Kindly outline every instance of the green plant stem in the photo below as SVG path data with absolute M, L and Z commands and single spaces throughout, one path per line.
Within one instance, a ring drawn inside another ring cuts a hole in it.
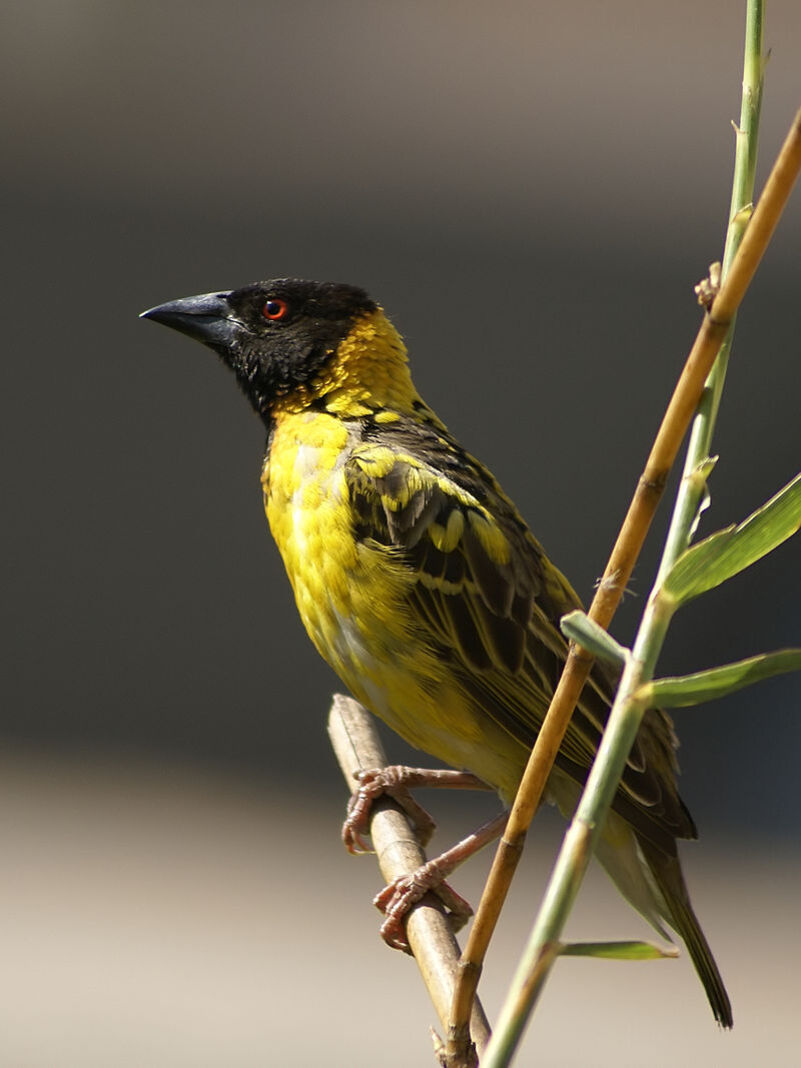
M 743 84 L 739 127 L 735 127 L 735 159 L 729 219 L 721 269 L 721 281 L 726 278 L 750 218 L 753 199 L 758 145 L 758 131 L 764 79 L 765 59 L 763 51 L 764 0 L 747 0 Z M 710 456 L 712 437 L 726 375 L 736 321 L 735 315 L 708 379 L 691 430 L 686 459 L 674 514 L 677 518 L 668 536 L 658 579 L 664 575 L 689 544 L 695 523 L 706 494 L 706 477 L 700 474 L 701 465 Z
M 562 931 L 573 905 L 647 707 L 637 696 L 638 689 L 651 681 L 675 606 L 661 594 L 661 578 L 689 543 L 706 487 L 698 473 L 709 454 L 734 323 L 710 374 L 692 430 L 684 472 L 657 579 L 641 622 L 631 655 L 626 664 L 603 738 L 576 813 L 568 830 L 540 910 L 493 1035 L 482 1062 L 482 1068 L 504 1068 L 509 1065 L 558 952 Z M 728 272 L 749 219 L 743 208 L 752 201 L 763 71 L 762 34 L 765 0 L 748 0 L 741 122 L 737 135 L 731 212 L 722 269 Z
M 623 771 L 625 764 L 647 706 L 634 697 L 638 688 L 651 678 L 674 608 L 656 592 L 649 600 L 631 657 L 627 661 L 612 711 L 582 797 L 566 836 L 549 883 L 541 908 L 484 1058 L 481 1068 L 502 1068 L 509 1064 L 558 953 L 553 950 L 558 947 L 563 929 L 577 895 Z

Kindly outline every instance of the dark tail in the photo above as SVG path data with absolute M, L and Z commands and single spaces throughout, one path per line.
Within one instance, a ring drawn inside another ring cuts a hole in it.
M 677 856 L 669 856 L 638 837 L 639 844 L 659 889 L 670 911 L 665 918 L 684 941 L 697 973 L 704 987 L 716 1020 L 722 1027 L 730 1028 L 734 1025 L 731 1004 L 719 971 L 709 946 L 692 908 Z

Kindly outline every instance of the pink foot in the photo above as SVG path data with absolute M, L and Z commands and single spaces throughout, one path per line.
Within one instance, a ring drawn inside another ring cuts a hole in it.
M 437 858 L 422 866 L 410 875 L 398 879 L 384 888 L 374 899 L 373 904 L 385 914 L 386 918 L 380 929 L 381 936 L 390 947 L 410 952 L 405 929 L 405 920 L 410 910 L 429 892 L 434 893 L 446 908 L 451 929 L 455 932 L 462 928 L 473 913 L 472 907 L 443 880 L 450 869 L 443 871 L 443 867 Z

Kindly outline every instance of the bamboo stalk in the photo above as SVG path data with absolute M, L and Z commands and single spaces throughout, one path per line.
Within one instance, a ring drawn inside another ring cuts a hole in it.
M 614 795 L 626 759 L 646 708 L 636 692 L 643 682 L 651 679 L 673 609 L 660 594 L 660 582 L 658 578 L 629 658 L 599 751 L 555 868 L 538 917 L 500 1017 L 498 1027 L 486 1055 L 485 1068 L 503 1068 L 508 1065 L 555 958 L 548 950 L 557 941 L 579 888 L 596 839 Z M 726 333 L 774 230 L 801 167 L 801 116 L 798 112 L 728 274 L 701 328 Z M 688 542 L 695 514 L 683 507 L 678 498 L 664 555 L 669 564 L 671 547 Z M 664 564 L 660 569 L 660 577 L 667 572 Z
M 801 168 L 801 110 L 792 125 L 721 288 L 705 316 L 667 410 L 589 612 L 590 617 L 606 629 L 612 619 L 644 541 L 673 462 L 698 404 L 717 354 L 777 224 Z M 459 1066 L 460 1049 L 458 1043 L 481 972 L 486 951 L 511 882 L 532 819 L 571 716 L 592 665 L 592 658 L 578 647 L 573 647 L 529 760 L 505 832 L 502 836 L 460 965 L 460 979 L 455 990 L 449 1032 L 456 1037 L 448 1049 L 449 1065 Z

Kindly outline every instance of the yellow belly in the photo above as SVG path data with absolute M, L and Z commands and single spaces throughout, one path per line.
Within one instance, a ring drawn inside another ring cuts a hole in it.
M 327 414 L 307 412 L 284 417 L 276 429 L 263 477 L 266 514 L 292 585 L 300 616 L 316 648 L 356 697 L 410 743 L 452 766 L 467 768 L 508 796 L 514 791 L 527 755 L 522 746 L 472 703 L 450 672 L 441 655 L 426 643 L 424 626 L 411 613 L 407 593 L 417 578 L 388 547 L 355 541 L 344 464 L 349 448 L 347 425 Z

